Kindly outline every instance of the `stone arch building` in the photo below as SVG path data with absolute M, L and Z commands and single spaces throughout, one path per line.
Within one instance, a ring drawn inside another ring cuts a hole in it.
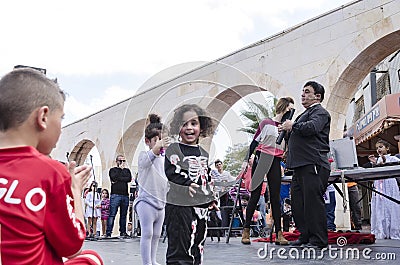
M 169 76 L 167 80 L 148 87 L 132 97 L 64 127 L 60 140 L 52 155 L 55 159 L 64 160 L 67 152 L 80 163 L 85 159 L 91 148 L 95 145 L 100 153 L 104 184 L 108 181 L 108 169 L 112 166 L 117 153 L 124 153 L 130 163 L 133 159 L 133 155 L 143 135 L 145 120 L 150 112 L 160 113 L 167 121 L 173 109 L 184 102 L 197 103 L 207 109 L 217 121 L 221 120 L 230 107 L 241 98 L 249 94 L 265 90 L 270 92 L 277 97 L 284 96 L 291 96 L 295 99 L 297 112 L 304 110 L 300 104 L 300 92 L 304 83 L 309 80 L 316 80 L 326 87 L 326 95 L 323 104 L 329 111 L 332 117 L 331 139 L 341 138 L 344 126 L 346 111 L 358 85 L 376 64 L 400 48 L 400 6 L 397 0 L 357 0 L 250 45 L 214 61 L 195 65 L 191 64 L 183 74 Z M 234 130 L 239 127 L 233 121 L 227 128 Z

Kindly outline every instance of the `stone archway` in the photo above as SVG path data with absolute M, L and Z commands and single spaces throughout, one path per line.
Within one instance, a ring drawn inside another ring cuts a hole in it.
M 75 145 L 75 146 L 69 154 L 68 159 L 70 161 L 74 161 L 78 164 L 76 165 L 82 165 L 86 159 L 90 151 L 95 145 L 92 141 L 87 139 L 83 139 Z
M 146 125 L 146 119 L 140 119 L 135 122 L 128 127 L 123 134 L 118 144 L 115 157 L 119 154 L 123 154 L 130 163 L 129 164 L 131 163 L 134 157 L 137 148 L 141 139 L 143 138 Z
M 328 94 L 330 94 L 326 103 L 325 103 L 332 117 L 331 138 L 336 139 L 342 137 L 346 113 L 349 104 L 360 82 L 368 75 L 372 68 L 391 54 L 400 49 L 400 30 L 385 35 L 381 32 L 378 32 L 384 36 L 377 39 L 366 47 L 360 47 L 360 43 L 370 42 L 373 41 L 375 36 L 370 36 L 372 40 L 366 39 L 368 29 L 364 34 L 360 34 L 345 50 L 340 53 L 338 57 L 328 70 L 327 80 L 328 82 L 327 88 L 332 87 Z M 347 58 L 355 49 L 363 49 L 353 58 Z M 343 64 L 347 65 L 339 76 L 336 74 Z M 380 23 L 386 23 L 384 21 Z

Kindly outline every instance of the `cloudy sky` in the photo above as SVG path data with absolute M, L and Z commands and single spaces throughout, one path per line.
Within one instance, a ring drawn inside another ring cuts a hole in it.
M 208 61 L 216 59 L 309 19 L 346 4 L 349 0 L 196 0 L 125 0 L 104 1 L 100 0 L 35 0 L 20 0 L 18 1 L 2 1 L 0 5 L 1 13 L 0 76 L 11 70 L 14 65 L 28 65 L 47 69 L 47 75 L 52 78 L 57 77 L 61 87 L 69 94 L 65 107 L 66 117 L 63 124 L 65 125 L 134 95 L 144 82 L 162 70 L 177 64 L 195 61 Z

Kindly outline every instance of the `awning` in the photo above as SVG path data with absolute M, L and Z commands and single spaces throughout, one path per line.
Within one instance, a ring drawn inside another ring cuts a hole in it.
M 375 137 L 378 136 L 386 130 L 387 130 L 393 126 L 398 125 L 400 124 L 400 118 L 394 118 L 388 117 L 374 126 L 369 130 L 364 132 L 361 134 L 356 138 L 354 138 L 355 140 L 355 144 L 358 145 Z
M 370 111 L 357 120 L 353 126 L 349 128 L 347 132 L 347 136 L 351 136 L 355 139 L 355 144 L 358 145 L 382 134 L 386 131 L 393 127 L 398 127 L 400 124 L 400 93 L 388 95 L 381 99 L 378 103 L 373 106 Z M 399 134 L 399 130 L 394 130 L 394 132 L 389 135 L 385 135 L 385 138 L 392 138 L 390 139 L 384 139 L 390 142 L 394 142 L 393 136 Z

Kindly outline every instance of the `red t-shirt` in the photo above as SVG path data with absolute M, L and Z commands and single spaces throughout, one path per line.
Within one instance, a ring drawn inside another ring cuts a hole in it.
M 242 177 L 243 179 L 242 184 L 242 188 L 244 188 L 249 191 L 250 191 L 251 187 L 251 178 L 252 180 L 251 173 L 252 169 L 250 165 L 249 164 L 246 171 L 243 175 L 243 172 L 240 173 L 238 177 Z M 266 182 L 263 182 L 261 193 L 261 195 L 264 195 L 266 191 Z
M 77 252 L 82 246 L 85 236 L 85 227 L 75 216 L 71 187 L 71 177 L 63 164 L 39 153 L 35 148 L 27 146 L 14 148 L 0 149 L 0 254 L 0 264 L 4 265 L 13 264 L 24 265 L 41 264 L 63 264 L 61 257 L 67 257 Z

